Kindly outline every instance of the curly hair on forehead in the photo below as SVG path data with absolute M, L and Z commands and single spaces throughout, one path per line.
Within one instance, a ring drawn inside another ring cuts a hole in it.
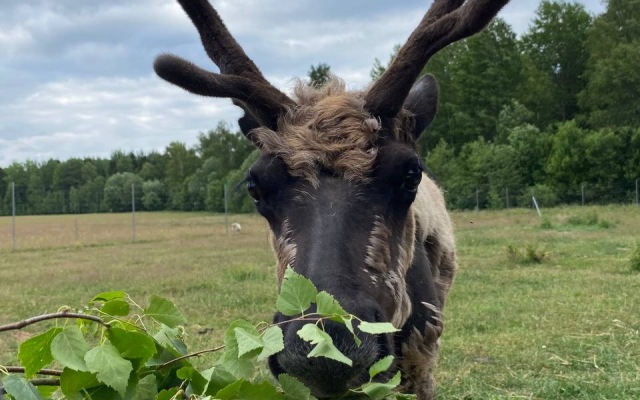
M 321 169 L 327 170 L 348 180 L 365 182 L 373 168 L 377 153 L 377 146 L 380 139 L 378 133 L 381 127 L 380 121 L 369 114 L 364 107 L 363 92 L 350 92 L 346 90 L 344 82 L 334 77 L 322 88 L 312 88 L 304 82 L 298 82 L 294 90 L 294 94 L 297 105 L 289 110 L 280 120 L 276 132 L 266 128 L 258 128 L 253 132 L 263 151 L 281 157 L 288 167 L 291 174 L 306 179 L 315 184 L 318 182 L 318 174 Z

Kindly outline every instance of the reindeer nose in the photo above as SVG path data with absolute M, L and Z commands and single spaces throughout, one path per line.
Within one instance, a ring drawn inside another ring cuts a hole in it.
M 358 347 L 352 335 L 344 326 L 331 321 L 324 321 L 324 329 L 332 338 L 335 346 L 352 361 L 352 366 L 326 357 L 307 357 L 313 348 L 311 344 L 301 339 L 296 333 L 308 322 L 296 321 L 283 325 L 285 349 L 269 359 L 269 367 L 276 376 L 282 373 L 287 373 L 297 378 L 310 388 L 315 396 L 319 398 L 335 397 L 344 394 L 351 386 L 365 382 L 368 375 L 368 368 L 378 357 L 379 349 L 378 342 L 374 336 L 364 334 L 361 338 L 363 343 Z

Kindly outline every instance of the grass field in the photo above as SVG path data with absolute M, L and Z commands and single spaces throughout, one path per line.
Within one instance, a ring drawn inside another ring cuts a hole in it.
M 629 259 L 635 247 L 640 245 L 640 207 L 621 206 L 546 209 L 542 220 L 529 210 L 487 211 L 454 213 L 459 251 L 460 270 L 446 309 L 446 325 L 437 375 L 440 399 L 640 399 L 640 273 L 630 272 Z M 11 252 L 11 218 L 0 218 L 0 324 L 55 310 L 64 305 L 81 306 L 96 292 L 121 289 L 142 303 L 150 293 L 172 298 L 190 321 L 186 329 L 191 350 L 205 349 L 220 343 L 225 326 L 240 317 L 256 322 L 271 319 L 276 293 L 274 270 L 265 221 L 256 216 L 233 216 L 244 228 L 240 235 L 225 234 L 224 216 L 190 213 L 142 213 L 137 216 L 137 242 L 131 243 L 130 214 L 34 217 L 18 217 L 18 251 Z M 31 330 L 0 333 L 0 365 L 15 364 L 17 342 L 43 326 Z

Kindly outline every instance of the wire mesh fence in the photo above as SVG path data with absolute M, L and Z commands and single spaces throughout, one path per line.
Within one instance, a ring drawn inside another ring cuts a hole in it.
M 176 213 L 146 212 L 140 188 L 132 185 L 125 194 L 129 202 L 127 212 L 110 212 L 103 193 L 89 193 L 81 199 L 70 194 L 64 195 L 53 193 L 34 199 L 24 187 L 12 184 L 4 197 L 0 227 L 0 251 L 71 246 L 89 246 L 136 241 L 167 239 L 179 229 L 191 229 L 194 235 L 219 234 L 231 234 L 231 223 L 241 221 L 245 224 L 255 224 L 255 220 L 246 215 L 206 212 Z M 640 206 L 638 180 L 633 185 L 599 185 L 584 183 L 569 191 L 553 190 L 543 184 L 524 188 L 503 188 L 486 186 L 451 187 L 443 186 L 450 209 L 485 209 L 534 208 L 533 198 L 541 209 L 562 205 L 580 205 L 635 204 Z M 228 198 L 228 188 L 222 190 L 225 211 Z

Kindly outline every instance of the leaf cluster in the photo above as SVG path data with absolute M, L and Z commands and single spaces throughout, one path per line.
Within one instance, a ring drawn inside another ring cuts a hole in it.
M 19 367 L 0 367 L 0 391 L 17 400 L 41 400 L 47 398 L 92 399 L 152 399 L 165 400 L 182 398 L 230 400 L 235 399 L 313 399 L 311 391 L 295 378 L 287 374 L 278 375 L 277 380 L 256 380 L 256 365 L 284 349 L 283 331 L 279 325 L 261 323 L 256 325 L 239 319 L 227 328 L 223 345 L 189 354 L 183 338 L 184 317 L 169 299 L 151 295 L 146 306 L 139 305 L 121 290 L 97 294 L 84 308 L 73 313 L 69 310 L 0 327 L 0 332 L 20 328 L 39 320 L 54 319 L 57 323 L 47 330 L 22 342 L 18 350 Z M 355 342 L 361 344 L 359 335 L 395 332 L 392 324 L 365 322 L 346 312 L 333 296 L 323 291 L 319 292 L 308 279 L 288 269 L 276 305 L 278 311 L 297 320 L 309 320 L 298 332 L 299 336 L 314 346 L 307 357 L 326 357 L 349 365 L 353 362 L 334 345 L 332 339 L 323 329 L 328 320 L 343 324 L 351 331 Z M 388 356 L 375 363 L 369 370 L 370 380 L 350 394 L 376 399 L 389 396 L 400 382 L 400 372 L 387 382 L 378 382 L 373 378 L 392 367 L 394 357 Z M 189 359 L 209 352 L 221 352 L 220 357 L 206 370 L 198 370 Z M 59 370 L 44 369 L 53 366 Z M 41 376 L 53 376 L 42 380 Z

